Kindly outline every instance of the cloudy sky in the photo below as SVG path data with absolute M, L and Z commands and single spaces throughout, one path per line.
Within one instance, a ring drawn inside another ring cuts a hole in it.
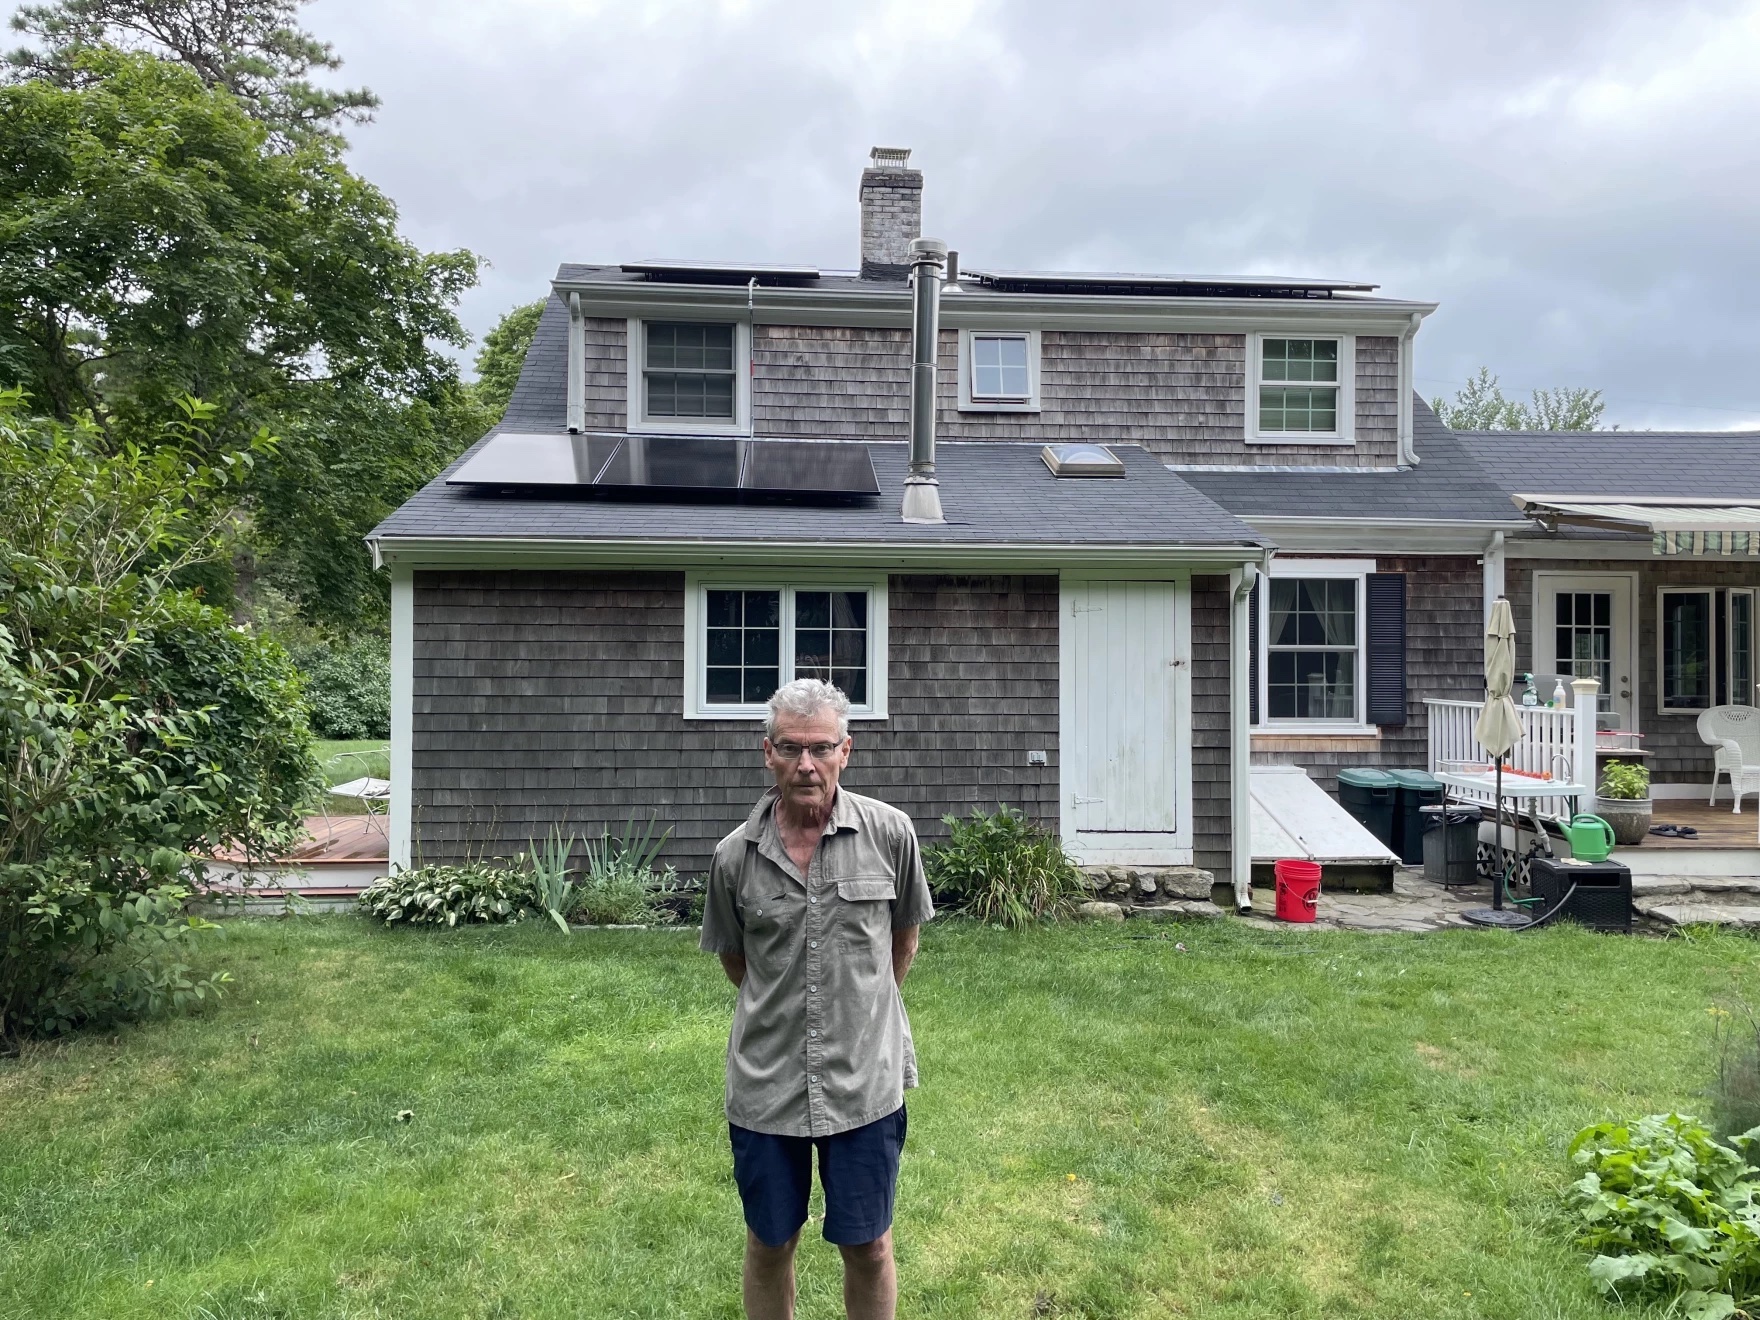
M 1473 6 L 1400 3 L 1047 3 L 1042 0 L 684 1 L 568 0 L 315 0 L 306 22 L 347 60 L 342 79 L 371 86 L 385 101 L 376 123 L 353 131 L 355 165 L 398 201 L 408 234 L 427 247 L 471 247 L 492 264 L 463 310 L 479 335 L 508 307 L 541 294 L 558 262 L 669 256 L 805 262 L 842 269 L 857 262 L 857 178 L 872 144 L 908 146 L 925 174 L 925 227 L 976 266 L 1345 276 L 1442 305 L 1419 336 L 1418 388 L 1446 394 L 1484 363 L 1514 392 L 1552 384 L 1599 387 L 1620 426 L 1713 429 L 1760 423 L 1760 4 L 1482 0 Z

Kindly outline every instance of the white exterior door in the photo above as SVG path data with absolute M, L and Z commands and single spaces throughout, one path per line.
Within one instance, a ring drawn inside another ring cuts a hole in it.
M 1190 763 L 1190 647 L 1189 590 L 1184 582 L 1064 581 L 1061 614 L 1062 703 L 1061 735 L 1062 831 L 1066 845 L 1079 860 L 1150 865 L 1189 863 L 1191 846 Z
M 1600 711 L 1618 716 L 1617 728 L 1637 730 L 1637 659 L 1634 620 L 1635 579 L 1631 574 L 1565 574 L 1536 571 L 1534 577 L 1534 605 L 1532 663 L 1541 702 L 1551 697 L 1556 676 L 1568 682 L 1574 677 L 1593 677 L 1601 681 Z

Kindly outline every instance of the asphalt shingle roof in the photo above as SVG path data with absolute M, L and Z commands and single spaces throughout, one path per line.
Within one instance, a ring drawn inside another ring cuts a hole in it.
M 1521 521 L 1506 491 L 1496 484 L 1463 442 L 1441 422 L 1428 405 L 1414 395 L 1414 442 L 1421 463 L 1411 470 L 1354 472 L 1240 471 L 1202 472 L 1188 467 L 1179 474 L 1227 509 L 1245 518 L 1264 517 L 1365 518 L 1503 522 Z
M 1514 493 L 1657 497 L 1760 499 L 1760 431 L 1718 432 L 1507 432 L 1464 431 L 1455 433 L 1457 440 L 1507 496 Z

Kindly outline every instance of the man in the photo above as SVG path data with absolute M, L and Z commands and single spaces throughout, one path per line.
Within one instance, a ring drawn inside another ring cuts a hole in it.
M 899 991 L 918 947 L 918 928 L 933 912 L 913 825 L 903 812 L 838 787 L 851 750 L 846 696 L 828 683 L 802 678 L 779 689 L 770 701 L 763 751 L 774 780 L 745 823 L 717 846 L 709 878 L 700 948 L 716 954 L 739 993 L 728 1047 L 725 1100 L 738 1187 L 748 1229 L 742 1278 L 748 1320 L 791 1320 L 795 1297 L 794 1254 L 807 1212 L 814 1149 L 825 1196 L 824 1238 L 838 1246 L 843 1259 L 845 1308 L 850 1320 L 892 1320 L 897 1302 L 891 1226 L 898 1165 L 907 1130 L 903 1091 L 917 1084 L 913 1044 Z

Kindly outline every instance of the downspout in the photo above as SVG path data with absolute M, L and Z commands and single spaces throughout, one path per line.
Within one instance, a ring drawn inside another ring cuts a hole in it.
M 569 320 L 567 380 L 567 430 L 572 433 L 578 433 L 584 429 L 585 391 L 584 372 L 585 332 L 579 292 L 570 292 L 568 299 Z
M 1412 400 L 1415 377 L 1412 346 L 1423 316 L 1415 312 L 1410 315 L 1408 326 L 1400 337 L 1400 355 L 1398 421 L 1398 465 L 1416 467 L 1421 460 L 1415 450 L 1414 415 Z
M 1250 913 L 1252 905 L 1252 812 L 1250 766 L 1250 625 L 1249 614 L 1251 595 L 1261 567 L 1247 562 L 1231 573 L 1230 724 L 1230 753 L 1231 881 L 1238 913 Z
M 1483 580 L 1483 605 L 1485 621 L 1488 625 L 1494 602 L 1505 594 L 1505 533 L 1500 530 L 1493 534 L 1482 556 Z
M 900 516 L 904 523 L 939 524 L 944 522 L 935 470 L 935 445 L 939 304 L 948 251 L 946 244 L 936 239 L 917 238 L 910 243 L 913 316 L 909 473 L 906 478 Z

